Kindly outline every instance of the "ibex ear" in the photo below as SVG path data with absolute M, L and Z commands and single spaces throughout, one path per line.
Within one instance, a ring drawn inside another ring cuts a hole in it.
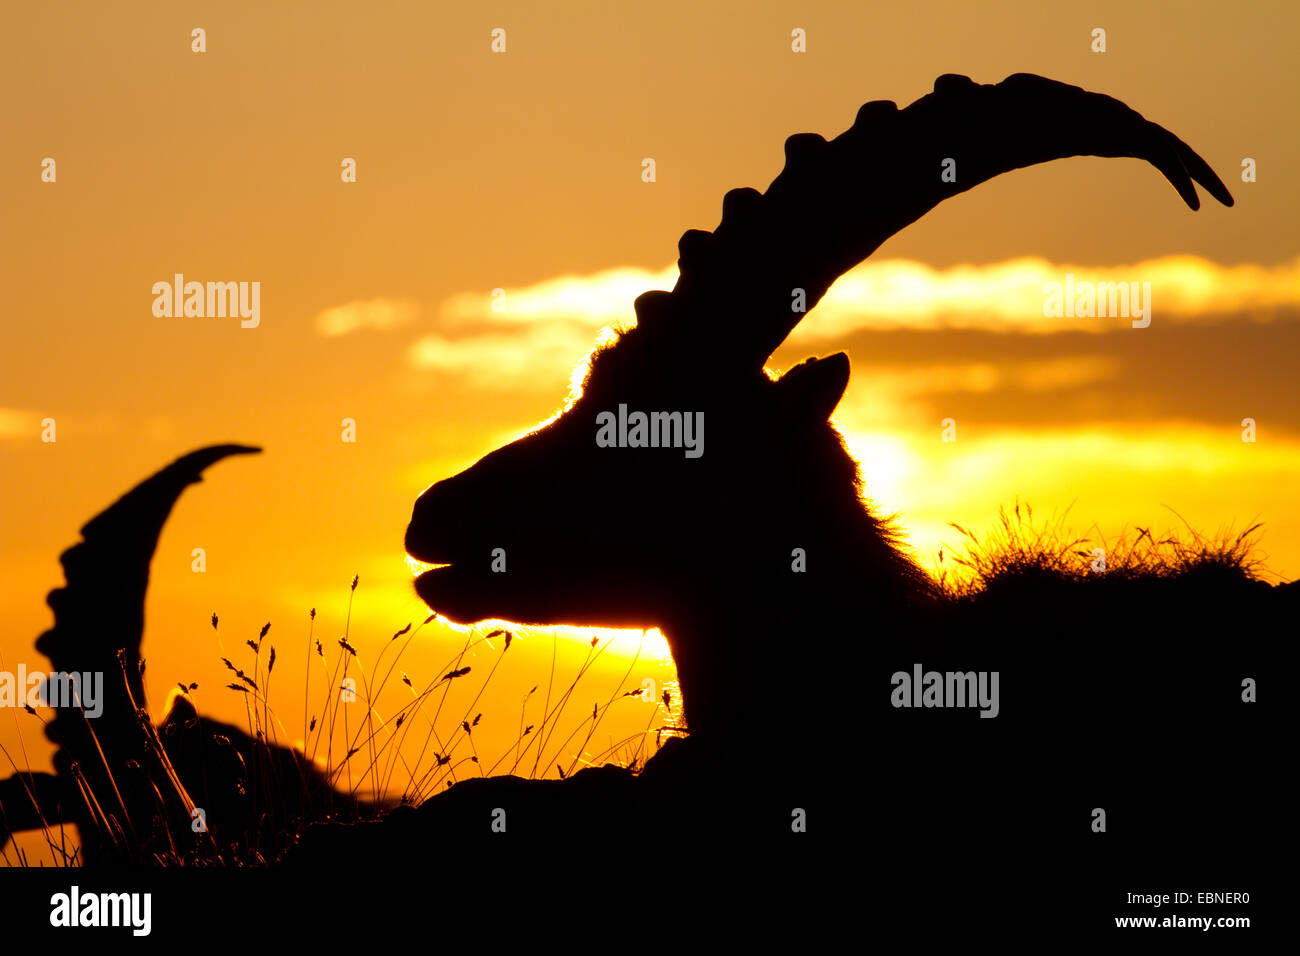
M 801 410 L 800 414 L 822 421 L 828 419 L 841 399 L 847 386 L 850 372 L 850 364 L 846 353 L 840 352 L 821 359 L 810 358 L 789 371 L 779 379 L 778 384 L 783 393 L 784 400 Z

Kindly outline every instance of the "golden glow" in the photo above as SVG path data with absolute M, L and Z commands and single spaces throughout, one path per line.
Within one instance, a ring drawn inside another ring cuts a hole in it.
M 851 454 L 858 460 L 868 498 L 886 513 L 899 507 L 899 503 L 906 499 L 906 486 L 921 477 L 925 464 L 920 455 L 901 438 L 889 435 L 854 433 L 845 433 L 845 442 Z
M 882 513 L 900 512 L 913 549 L 929 567 L 941 544 L 960 545 L 961 537 L 948 523 L 956 521 L 976 530 L 992 525 L 1000 506 L 1020 499 L 1044 512 L 1069 508 L 1075 531 L 1111 537 L 1134 527 L 1181 528 L 1180 515 L 1208 535 L 1235 522 L 1239 529 L 1260 516 L 1267 516 L 1261 543 L 1274 576 L 1290 577 L 1300 562 L 1300 517 L 1292 506 L 1293 490 L 1300 482 L 1300 441 L 1275 439 L 1265 443 L 1242 443 L 1237 431 L 1174 424 L 1166 428 L 1100 423 L 1072 430 L 1001 431 L 941 442 L 937 426 L 925 441 L 847 433 L 845 440 L 861 463 L 869 495 Z M 1248 496 L 1249 507 L 1226 508 L 1225 499 Z
M 644 292 L 656 289 L 669 290 L 676 284 L 678 269 L 674 266 L 655 272 L 635 267 L 622 267 L 602 270 L 590 275 L 567 275 L 545 280 L 526 287 L 503 289 L 503 295 L 463 292 L 448 299 L 442 307 L 442 313 L 453 326 L 475 325 L 484 320 L 496 324 L 512 324 L 520 322 L 540 322 L 550 327 L 557 321 L 577 321 L 587 328 L 624 323 L 636 324 L 632 302 Z
M 754 0 L 739 30 L 732 5 L 665 0 L 649 18 L 606 3 L 564 16 L 542 4 L 505 4 L 512 52 L 491 56 L 481 12 L 471 4 L 319 4 L 306 19 L 277 4 L 214 5 L 210 54 L 191 54 L 185 25 L 145 4 L 11 4 L 0 82 L 9 96 L 0 182 L 0 255 L 9 321 L 0 355 L 0 580 L 0 659 L 43 668 L 32 642 L 51 622 L 43 596 L 64 581 L 57 559 L 87 519 L 157 468 L 197 446 L 231 439 L 264 445 L 265 455 L 221 463 L 181 498 L 158 543 L 145 612 L 146 692 L 157 715 L 177 680 L 200 685 L 190 696 L 205 716 L 244 726 L 247 700 L 227 685 L 223 654 L 247 670 L 262 625 L 278 652 L 270 704 L 295 739 L 320 707 L 344 634 L 365 665 L 398 663 L 376 708 L 389 719 L 399 704 L 456 666 L 473 671 L 440 687 L 453 724 L 473 703 L 476 747 L 498 755 L 572 683 L 589 652 L 590 628 L 525 630 L 508 650 L 428 616 L 400 553 L 414 498 L 433 481 L 455 474 L 556 409 L 601 329 L 632 325 L 636 295 L 675 284 L 674 244 L 686 228 L 715 228 L 726 189 L 767 185 L 783 166 L 782 141 L 796 131 L 842 132 L 866 99 L 913 100 L 954 69 L 987 83 L 1024 68 L 1120 97 L 1188 140 L 1230 184 L 1238 205 L 1187 212 L 1158 173 L 1138 162 L 1082 158 L 1021 171 L 946 202 L 836 284 L 773 364 L 844 348 L 854 364 L 851 385 L 836 413 L 879 509 L 898 512 L 923 559 L 956 536 L 948 521 L 984 529 L 1017 496 L 1045 514 L 1072 505 L 1081 529 L 1174 524 L 1167 504 L 1210 533 L 1225 522 L 1263 520 L 1270 566 L 1289 578 L 1300 574 L 1295 376 L 1281 360 L 1298 352 L 1300 181 L 1276 160 L 1300 154 L 1300 124 L 1254 120 L 1294 114 L 1294 86 L 1276 79 L 1300 32 L 1300 5 L 1234 20 L 1234 43 L 1222 42 L 1222 10 L 1203 0 L 1175 19 L 1159 4 L 1113 5 L 1106 21 L 1115 36 L 1158 37 L 1167 51 L 1195 51 L 1196 69 L 1171 73 L 1168 58 L 1089 53 L 1072 12 L 1028 1 L 994 23 L 978 3 L 810 5 L 808 57 L 789 53 L 790 5 Z M 1153 282 L 1152 327 L 1116 335 L 1052 335 L 1121 330 L 1123 321 L 1043 318 L 1041 285 L 1073 270 L 1080 279 Z M 617 692 L 649 679 L 673 688 L 665 645 L 652 636 L 629 674 L 641 632 L 596 632 L 602 653 L 576 686 L 559 738 Z M 152 317 L 150 284 L 180 271 L 197 280 L 260 280 L 263 318 L 255 330 L 223 319 Z M 648 703 L 617 699 L 582 759 L 664 722 Z M 0 719 L 0 744 L 49 770 L 52 747 L 29 714 Z M 1143 370 L 1115 339 L 1142 344 L 1152 375 L 1173 368 L 1147 396 L 1132 394 Z M 1258 184 L 1238 181 L 1244 142 L 1260 160 Z M 426 122 L 410 91 L 449 91 Z M 1240 442 L 1238 422 L 1258 418 L 1259 442 Z M 358 159 L 358 182 L 339 182 L 342 157 Z M 41 183 L 39 161 L 57 158 L 58 182 Z M 642 156 L 657 158 L 658 182 L 640 181 Z M 957 417 L 957 442 L 940 441 L 940 420 Z M 341 419 L 356 420 L 358 441 L 340 442 Z M 44 419 L 57 420 L 57 442 L 40 440 Z M 207 550 L 206 573 L 191 570 L 197 547 Z M 954 326 L 1001 335 L 946 334 Z
M 441 566 L 446 566 L 433 563 L 424 562 L 417 559 L 406 553 L 405 561 L 413 576 L 417 576 L 428 571 Z
M 314 320 L 317 333 L 329 337 L 340 336 L 363 330 L 386 331 L 410 324 L 418 313 L 418 304 L 409 300 L 374 299 L 354 301 L 345 305 L 333 307 L 320 312 Z

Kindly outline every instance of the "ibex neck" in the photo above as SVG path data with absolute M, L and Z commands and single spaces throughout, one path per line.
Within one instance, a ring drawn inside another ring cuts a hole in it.
M 842 551 L 814 544 L 802 555 L 781 550 L 754 556 L 734 574 L 722 567 L 713 579 L 695 583 L 695 593 L 667 614 L 662 626 L 676 659 L 688 726 L 740 746 L 762 749 L 767 741 L 773 746 L 798 745 L 799 736 L 820 723 L 835 723 L 861 678 L 868 653 L 901 639 L 918 625 L 924 609 L 927 584 L 923 574 L 879 538 L 847 559 Z M 758 574 L 753 565 L 765 559 L 769 570 Z

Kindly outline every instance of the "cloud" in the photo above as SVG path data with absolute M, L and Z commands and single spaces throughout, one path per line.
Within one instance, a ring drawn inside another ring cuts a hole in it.
M 408 360 L 417 368 L 447 374 L 455 374 L 480 387 L 510 390 L 529 384 L 552 384 L 560 382 L 585 368 L 584 360 L 595 342 L 595 330 L 575 323 L 557 320 L 523 327 L 515 331 L 494 331 L 460 337 L 449 337 L 434 333 L 423 336 L 412 343 L 408 350 Z
M 641 293 L 654 289 L 671 289 L 676 283 L 678 271 L 675 265 L 657 272 L 634 267 L 613 268 L 586 276 L 561 276 L 521 288 L 501 290 L 501 294 L 461 293 L 446 301 L 441 310 L 444 316 L 458 324 L 486 321 L 494 323 L 513 323 L 557 320 L 571 322 L 593 330 L 606 325 L 635 324 L 633 302 Z
M 932 363 L 904 368 L 864 365 L 835 412 L 835 420 L 846 428 L 864 430 L 899 426 L 900 422 L 932 417 L 928 397 L 937 392 L 986 394 L 1005 389 L 1017 393 L 1043 393 L 1112 380 L 1121 372 L 1121 363 L 1108 356 L 1063 356 L 1045 360 L 979 361 L 960 363 Z
M 1045 287 L 1050 283 L 1065 284 L 1069 275 L 1076 288 L 1084 285 L 1150 283 L 1153 322 L 1188 322 L 1231 313 L 1269 319 L 1277 308 L 1300 305 L 1300 258 L 1280 266 L 1223 266 L 1195 256 L 1167 256 L 1124 266 L 1098 267 L 1050 263 L 1040 258 L 1024 258 L 977 266 L 966 265 L 940 270 L 910 260 L 889 260 L 861 265 L 840 278 L 792 338 L 805 340 L 833 338 L 861 329 L 905 328 L 914 329 L 966 328 L 1044 334 L 1068 331 L 1107 332 L 1128 323 L 1113 318 L 1082 316 L 1045 317 L 1044 312 Z
M 843 276 L 791 337 L 792 344 L 824 343 L 864 330 L 964 328 L 1034 334 L 1080 331 L 1099 333 L 1130 327 L 1129 317 L 1044 316 L 1045 287 L 1072 275 L 1076 288 L 1086 283 L 1150 283 L 1152 323 L 1193 323 L 1244 315 L 1266 322 L 1277 309 L 1300 305 L 1300 259 L 1278 266 L 1223 266 L 1194 256 L 1167 256 L 1124 266 L 1096 267 L 1051 263 L 1038 257 L 940 269 L 907 259 L 864 263 Z M 650 289 L 672 289 L 678 276 L 676 266 L 657 271 L 627 267 L 549 279 L 529 286 L 479 293 L 460 293 L 445 302 L 440 311 L 445 330 L 420 337 L 408 350 L 408 360 L 417 368 L 462 375 L 479 385 L 510 388 L 522 377 L 550 382 L 581 361 L 601 331 L 635 324 L 634 298 Z M 1075 367 L 1038 370 L 1039 378 L 1050 386 L 1062 375 L 1096 379 L 1097 369 Z
M 625 266 L 585 276 L 564 276 L 519 288 L 480 293 L 460 293 L 445 302 L 440 311 L 446 327 L 459 334 L 429 333 L 412 342 L 407 359 L 417 368 L 461 376 L 478 386 L 507 389 L 519 387 L 521 379 L 534 383 L 553 383 L 582 372 L 585 357 L 596 343 L 612 336 L 615 328 L 636 325 L 632 302 L 643 292 L 656 288 L 670 289 L 676 282 L 676 267 L 657 272 Z
M 314 322 L 317 332 L 323 336 L 332 337 L 342 336 L 366 329 L 385 331 L 409 324 L 415 319 L 418 313 L 418 305 L 412 300 L 377 299 L 361 300 L 323 310 L 315 318 Z

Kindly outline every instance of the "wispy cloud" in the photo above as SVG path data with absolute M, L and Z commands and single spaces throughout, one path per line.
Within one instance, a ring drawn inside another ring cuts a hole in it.
M 795 335 L 804 339 L 837 337 L 859 329 L 904 328 L 918 329 L 965 328 L 1045 334 L 1067 331 L 1107 332 L 1119 327 L 1114 318 L 1073 315 L 1047 318 L 1044 314 L 1045 287 L 1050 283 L 1064 284 L 1070 275 L 1075 286 L 1150 282 L 1153 321 L 1183 323 L 1231 313 L 1267 320 L 1277 308 L 1300 305 L 1300 258 L 1275 268 L 1255 265 L 1223 266 L 1195 256 L 1166 256 L 1129 265 L 1102 267 L 1052 263 L 1035 257 L 977 266 L 957 266 L 943 271 L 909 260 L 890 260 L 858 266 L 839 280 Z
M 671 289 L 677 281 L 678 271 L 675 265 L 656 272 L 634 267 L 611 268 L 586 276 L 564 276 L 545 280 L 529 286 L 503 290 L 504 296 L 487 293 L 461 293 L 446 301 L 441 310 L 445 317 L 460 324 L 473 323 L 484 320 L 496 323 L 510 323 L 557 320 L 574 322 L 591 329 L 618 323 L 635 324 L 633 302 L 637 296 L 650 289 Z
M 586 276 L 565 276 L 514 289 L 459 294 L 446 301 L 439 311 L 449 332 L 428 333 L 415 341 L 408 350 L 408 360 L 418 368 L 461 375 L 480 387 L 517 388 L 521 379 L 537 382 L 562 382 L 595 344 L 602 330 L 635 325 L 634 299 L 651 288 L 672 289 L 678 273 L 675 266 L 658 272 L 630 267 L 612 269 Z
M 576 323 L 557 320 L 550 323 L 527 325 L 509 332 L 495 330 L 461 337 L 428 334 L 415 341 L 408 350 L 408 359 L 417 368 L 460 376 L 475 385 L 498 389 L 518 388 L 523 383 L 556 383 L 565 381 L 594 344 L 596 330 Z
M 1072 275 L 1074 284 L 1149 283 L 1153 322 L 1183 324 L 1244 315 L 1267 322 L 1279 308 L 1300 306 L 1300 258 L 1281 266 L 1225 266 L 1192 256 L 1168 256 L 1126 265 L 1103 267 L 1056 264 L 1035 257 L 939 270 L 909 259 L 866 263 L 845 274 L 790 338 L 795 344 L 825 343 L 861 330 L 966 328 L 1042 335 L 1066 331 L 1106 332 L 1130 325 L 1128 318 L 1044 315 L 1045 288 Z M 493 294 L 489 291 L 458 294 L 445 302 L 440 311 L 445 331 L 424 335 L 409 347 L 408 358 L 415 367 L 466 375 L 479 384 L 507 387 L 521 375 L 555 380 L 582 358 L 600 329 L 634 325 L 633 299 L 649 289 L 671 289 L 678 278 L 675 265 L 659 271 L 633 268 L 610 269 L 585 276 L 565 276 Z M 1054 380 L 1058 372 L 1046 369 L 1047 381 Z
M 418 315 L 418 306 L 414 301 L 378 298 L 369 300 L 360 300 L 323 310 L 315 316 L 314 324 L 318 333 L 327 337 L 336 337 L 367 329 L 378 331 L 385 331 L 410 324 Z
M 1024 361 L 987 361 L 928 364 L 906 368 L 864 367 L 836 411 L 835 420 L 845 427 L 865 430 L 884 427 L 896 427 L 900 421 L 931 417 L 928 397 L 936 393 L 989 393 L 1002 389 L 1023 393 L 1041 393 L 1112 380 L 1121 370 L 1120 362 L 1108 356 L 1063 356 L 1058 358 Z

